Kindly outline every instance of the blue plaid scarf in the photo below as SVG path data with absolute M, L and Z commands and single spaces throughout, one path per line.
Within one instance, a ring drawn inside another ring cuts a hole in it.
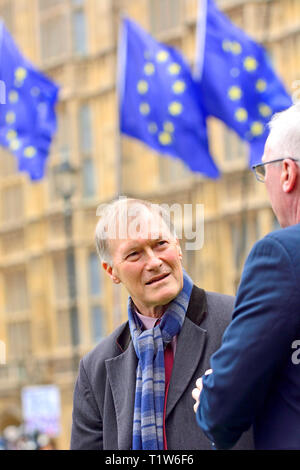
M 163 435 L 163 419 L 165 392 L 164 348 L 180 331 L 185 318 L 193 285 L 192 281 L 184 270 L 183 277 L 184 282 L 182 290 L 174 300 L 170 303 L 159 324 L 153 328 L 148 330 L 142 331 L 142 324 L 134 312 L 134 306 L 131 298 L 129 296 L 128 309 L 129 325 L 134 347 L 139 360 L 137 368 L 133 427 L 133 450 L 163 450 L 164 446 Z

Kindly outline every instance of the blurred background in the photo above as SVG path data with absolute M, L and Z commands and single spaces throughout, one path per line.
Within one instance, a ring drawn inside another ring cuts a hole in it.
M 196 284 L 208 290 L 235 295 L 244 259 L 253 243 L 269 231 L 279 227 L 268 202 L 263 184 L 258 184 L 248 166 L 247 145 L 219 121 L 209 119 L 210 148 L 223 175 L 216 182 L 191 172 L 180 160 L 158 155 L 140 142 L 125 137 L 119 138 L 116 84 L 118 29 L 120 13 L 125 12 L 158 40 L 179 48 L 192 65 L 195 59 L 197 8 L 197 0 L 0 0 L 0 16 L 23 53 L 32 63 L 61 87 L 57 108 L 58 129 L 52 144 L 45 177 L 42 181 L 32 183 L 26 174 L 17 171 L 16 157 L 0 146 L 0 339 L 5 346 L 6 358 L 0 369 L 0 448 L 46 448 L 69 449 L 73 390 L 80 358 L 122 322 L 126 320 L 127 295 L 123 288 L 117 289 L 101 269 L 94 247 L 94 232 L 97 221 L 96 210 L 98 205 L 111 199 L 120 193 L 161 203 L 204 203 L 205 217 L 205 240 L 202 250 L 184 252 L 184 265 Z M 234 22 L 267 48 L 275 68 L 290 93 L 300 94 L 300 0 L 218 0 L 217 4 Z

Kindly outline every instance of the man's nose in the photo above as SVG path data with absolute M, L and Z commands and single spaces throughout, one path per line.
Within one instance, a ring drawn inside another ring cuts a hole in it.
M 155 269 L 161 266 L 162 265 L 162 261 L 155 253 L 152 249 L 148 249 L 146 254 L 147 258 L 147 269 L 152 270 L 150 269 Z

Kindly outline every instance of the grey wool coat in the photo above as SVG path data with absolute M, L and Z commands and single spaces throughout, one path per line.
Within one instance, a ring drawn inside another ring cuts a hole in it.
M 79 372 L 74 391 L 73 417 L 71 441 L 71 449 L 100 450 L 129 450 L 132 446 L 132 434 L 136 376 L 137 358 L 130 335 L 128 321 L 115 330 L 112 334 L 103 340 L 80 361 Z M 166 416 L 166 431 L 168 450 L 179 450 L 212 449 L 211 443 L 197 424 L 193 408 L 194 402 L 191 394 L 197 380 L 210 366 L 209 358 L 219 348 L 224 330 L 230 321 L 234 303 L 234 297 L 208 292 L 193 286 L 186 317 L 178 337 L 167 401 Z M 239 449 L 253 449 L 252 429 L 242 436 L 234 448 Z

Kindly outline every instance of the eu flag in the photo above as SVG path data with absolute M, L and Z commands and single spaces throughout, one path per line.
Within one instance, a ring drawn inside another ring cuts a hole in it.
M 58 97 L 58 87 L 40 72 L 33 67 L 31 63 L 22 56 L 10 34 L 1 21 L 0 24 L 0 78 L 5 99 L 0 103 L 0 144 L 11 150 L 18 159 L 18 169 L 29 173 L 32 180 L 38 180 L 43 177 L 52 137 L 56 129 L 55 105 Z
M 218 177 L 219 172 L 209 152 L 205 118 L 196 84 L 193 79 L 189 68 L 180 53 L 173 48 L 159 43 L 132 21 L 124 18 L 119 53 L 119 83 L 120 105 L 120 128 L 121 132 L 142 141 L 159 153 L 165 154 L 182 159 L 192 171 L 200 172 L 209 177 L 214 178 Z
M 208 115 L 215 116 L 224 122 L 242 138 L 250 143 L 250 165 L 260 162 L 266 138 L 268 134 L 266 126 L 272 115 L 289 107 L 292 103 L 291 99 L 273 68 L 264 48 L 258 44 L 232 23 L 216 6 L 213 0 L 203 0 L 204 9 L 198 13 L 205 13 L 206 6 L 206 16 L 202 25 L 198 24 L 198 69 L 195 74 L 200 76 L 200 90 L 204 106 Z

